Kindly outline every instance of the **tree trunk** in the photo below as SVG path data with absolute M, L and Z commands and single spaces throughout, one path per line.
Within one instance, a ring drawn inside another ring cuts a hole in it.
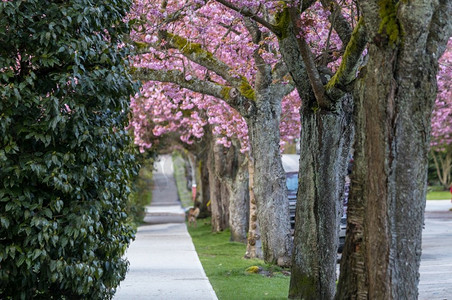
M 249 210 L 249 187 L 248 183 L 249 179 L 248 170 L 248 161 L 245 155 L 239 152 L 237 145 L 233 144 L 228 152 L 226 163 L 229 163 L 231 167 L 231 173 L 225 176 L 224 181 L 228 189 L 229 195 L 229 225 L 231 233 L 231 241 L 243 243 L 247 241 L 248 222 Z
M 224 154 L 222 145 L 216 144 L 215 140 L 212 140 L 212 144 L 211 150 L 208 155 L 209 177 L 210 202 L 212 218 L 211 220 L 212 224 L 212 231 L 217 232 L 222 231 L 228 227 L 229 223 L 229 194 L 225 184 L 222 183 L 219 176 L 224 166 Z
M 254 258 L 263 259 L 262 244 L 260 236 L 260 232 L 258 220 L 257 215 L 257 209 L 256 200 L 254 194 L 254 164 L 252 156 L 248 156 L 249 187 L 249 227 L 247 243 L 247 250 L 246 248 L 245 258 Z
M 252 155 L 254 159 L 254 191 L 257 207 L 257 215 L 261 232 L 262 246 L 265 262 L 286 266 L 290 265 L 290 259 L 292 248 L 292 241 L 290 229 L 289 210 L 288 200 L 286 192 L 285 175 L 282 165 L 279 143 L 280 139 L 279 130 L 279 124 L 281 109 L 281 101 L 273 98 L 269 95 L 263 95 L 263 99 L 257 99 L 257 113 L 247 118 L 247 122 Z
M 452 158 L 452 146 L 445 146 L 446 149 L 443 151 L 437 151 L 431 150 L 431 154 L 433 158 L 438 178 L 441 184 L 447 190 L 450 186 L 451 180 Z
M 205 133 L 202 139 L 199 141 L 190 145 L 184 143 L 183 146 L 193 157 L 194 161 L 193 163 L 195 172 L 196 192 L 197 192 L 196 197 L 197 205 L 199 205 L 200 211 L 198 218 L 205 218 L 211 215 L 210 203 L 209 176 L 209 159 L 208 154 L 211 153 L 212 139 L 211 129 L 207 124 L 205 127 Z
M 209 177 L 208 165 L 207 160 L 207 154 L 206 157 L 198 161 L 197 174 L 198 179 L 197 182 L 201 185 L 197 188 L 200 193 L 200 213 L 199 218 L 203 218 L 207 217 L 211 215 L 211 207 L 209 202 L 210 200 Z
M 387 1 L 361 1 L 366 26 L 369 36 L 369 60 L 365 70 L 361 70 L 355 93 L 356 105 L 356 119 L 355 158 L 348 212 L 348 226 L 345 246 L 342 258 L 337 299 L 418 299 L 419 270 L 421 251 L 421 237 L 424 214 L 427 177 L 427 159 L 430 136 L 430 122 L 436 91 L 436 61 L 451 32 L 446 20 L 452 15 L 450 0 L 434 2 L 413 0 L 400 2 L 396 6 Z M 381 13 L 387 13 L 392 25 L 385 24 L 381 19 Z M 446 38 L 440 32 L 446 24 Z M 403 31 L 403 36 L 397 36 L 396 29 Z
M 353 109 L 351 95 L 346 95 L 337 100 L 335 108 L 328 110 L 324 108 L 319 109 L 295 35 L 291 33 L 295 30 L 288 21 L 287 34 L 282 35 L 279 40 L 281 52 L 303 102 L 301 113 L 301 124 L 299 184 L 297 198 L 296 219 L 294 233 L 294 251 L 292 259 L 292 266 L 289 298 L 300 299 L 333 299 L 335 290 L 335 276 L 338 242 L 338 227 L 341 214 L 342 200 L 349 152 L 353 137 L 352 113 Z
M 302 129 L 300 147 L 301 151 L 294 240 L 294 252 L 293 256 L 289 297 L 295 299 L 333 299 L 335 291 L 337 250 L 338 246 L 338 227 L 342 209 L 342 198 L 349 154 L 353 133 L 351 96 L 343 97 L 343 108 L 339 106 L 336 112 L 321 111 L 314 113 L 311 108 L 304 106 L 302 110 L 301 119 Z
M 210 151 L 209 143 L 205 141 L 209 136 L 207 132 L 202 143 L 199 143 L 201 150 L 198 149 L 196 155 L 197 164 L 196 167 L 196 174 L 197 190 L 199 194 L 197 198 L 199 202 L 200 211 L 199 218 L 205 218 L 211 215 L 210 202 L 209 204 L 210 198 L 209 181 L 208 154 Z

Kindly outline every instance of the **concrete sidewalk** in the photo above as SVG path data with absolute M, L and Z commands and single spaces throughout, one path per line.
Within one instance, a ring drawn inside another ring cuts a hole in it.
M 121 284 L 114 298 L 118 300 L 153 299 L 210 299 L 217 299 L 212 287 L 205 274 L 185 225 L 185 215 L 177 196 L 177 190 L 174 181 L 171 156 L 160 156 L 160 161 L 155 163 L 153 198 L 152 205 L 146 208 L 145 225 L 139 227 L 136 238 L 127 251 L 126 255 L 131 264 L 125 280 Z
M 425 226 L 422 236 L 422 253 L 420 267 L 419 300 L 442 300 L 447 299 L 452 300 L 452 252 L 449 250 L 452 249 L 452 212 L 448 210 L 452 207 L 450 200 L 429 200 L 426 202 L 425 221 Z

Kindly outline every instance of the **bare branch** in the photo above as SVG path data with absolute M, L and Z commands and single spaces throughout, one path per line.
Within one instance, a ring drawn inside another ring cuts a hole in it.
M 218 24 L 226 29 L 227 29 L 227 33 L 224 34 L 224 36 L 228 36 L 226 35 L 230 32 L 232 32 L 237 35 L 240 36 L 242 33 L 234 29 L 233 30 L 233 26 L 232 24 L 230 25 L 220 22 Z
M 189 79 L 191 80 L 186 80 L 182 71 L 176 70 L 157 70 L 146 68 L 137 68 L 133 73 L 134 79 L 139 80 L 144 82 L 149 81 L 155 81 L 167 83 L 172 83 L 176 84 L 181 87 L 188 89 L 192 91 L 197 92 L 215 97 L 226 101 L 225 93 L 227 94 L 225 89 L 226 87 L 216 83 L 209 81 L 202 80 L 195 78 Z
M 321 3 L 324 8 L 330 10 L 331 14 L 329 19 L 336 32 L 344 45 L 347 45 L 351 37 L 352 33 L 352 29 L 350 25 L 346 19 L 342 14 L 340 5 L 334 0 L 321 0 Z
M 250 18 L 256 22 L 267 28 L 271 31 L 277 35 L 279 35 L 279 33 L 276 27 L 272 24 L 266 20 L 258 16 L 247 8 L 246 7 L 242 8 L 237 7 L 231 3 L 225 0 L 214 0 L 217 2 L 237 12 L 239 12 L 242 16 Z
M 252 38 L 253 43 L 257 45 L 261 42 L 262 35 L 256 23 L 252 20 L 253 19 L 245 18 L 244 22 L 245 26 L 250 34 Z M 260 72 L 264 74 L 270 72 L 270 70 L 267 70 L 267 65 L 262 57 L 259 53 L 260 47 L 253 52 L 253 56 L 256 66 L 256 67 L 259 71 Z
M 198 3 L 198 4 L 193 5 L 192 3 L 188 2 L 182 7 L 176 11 L 171 14 L 168 15 L 164 20 L 163 24 L 168 24 L 176 21 L 180 18 L 184 16 L 183 13 L 186 9 L 189 9 L 193 12 L 198 10 L 203 7 L 203 5 Z M 167 1 L 164 1 L 164 8 L 162 3 L 162 9 L 166 9 L 167 3 Z
M 248 18 L 245 18 L 244 22 L 245 26 L 250 34 L 252 39 L 253 43 L 257 45 L 262 39 L 262 35 L 260 30 L 256 23 L 252 19 Z

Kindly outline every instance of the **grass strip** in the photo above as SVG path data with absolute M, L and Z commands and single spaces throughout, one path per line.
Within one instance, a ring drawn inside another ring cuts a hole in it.
M 451 198 L 451 194 L 448 189 L 444 189 L 444 187 L 440 185 L 431 185 L 433 186 L 428 186 L 427 191 L 427 195 L 426 199 L 429 200 L 450 200 Z
M 451 193 L 448 191 L 432 191 L 427 193 L 427 200 L 450 200 L 451 198 Z
M 211 232 L 210 218 L 198 220 L 198 228 L 188 227 L 191 236 L 198 255 L 208 278 L 220 300 L 239 299 L 287 299 L 290 278 L 290 274 L 287 270 L 276 266 L 265 264 L 263 260 L 255 259 L 247 259 L 243 258 L 247 245 L 229 241 L 230 237 L 230 231 L 226 230 L 222 232 L 216 233 Z

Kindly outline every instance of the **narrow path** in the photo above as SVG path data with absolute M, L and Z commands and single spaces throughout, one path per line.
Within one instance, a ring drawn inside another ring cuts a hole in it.
M 185 225 L 185 216 L 177 196 L 177 191 L 174 180 L 171 157 L 166 155 L 160 157 L 159 161 L 155 163 L 153 198 L 152 204 L 146 208 L 147 214 L 144 221 L 148 224 L 139 227 L 135 241 L 130 246 L 126 254 L 130 262 L 129 271 L 125 279 L 121 284 L 114 298 L 118 300 L 161 299 L 207 299 L 217 299 L 212 287 L 205 274 Z

